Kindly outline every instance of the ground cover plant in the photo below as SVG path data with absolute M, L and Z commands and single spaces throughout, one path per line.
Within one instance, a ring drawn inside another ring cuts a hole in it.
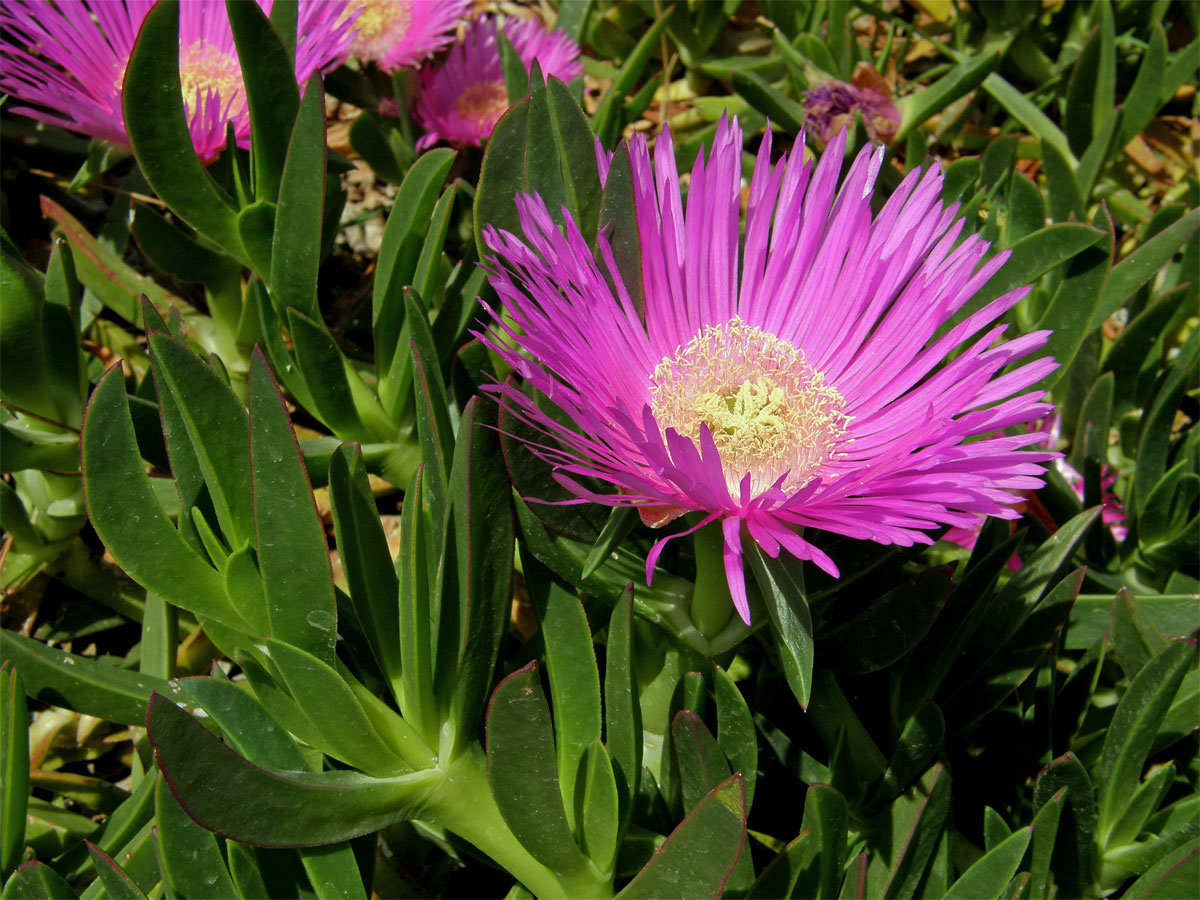
M 0 679 L 0 875 L 6 897 L 1193 897 L 1200 893 L 1200 458 L 1197 5 L 1185 2 L 851 2 L 595 0 L 530 5 L 400 0 L 61 3 L 13 0 L 1 7 L 0 582 L 4 589 Z

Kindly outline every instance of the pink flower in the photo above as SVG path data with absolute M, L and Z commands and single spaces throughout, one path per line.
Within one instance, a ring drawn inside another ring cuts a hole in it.
M 1046 357 L 1000 372 L 1044 344 L 1047 331 L 1001 340 L 1007 326 L 995 322 L 1029 291 L 1019 288 L 985 305 L 939 336 L 937 332 L 1005 263 L 1007 252 L 984 261 L 989 245 L 975 234 L 961 239 L 964 222 L 938 200 L 943 177 L 937 169 L 910 173 L 874 217 L 870 211 L 874 182 L 883 161 L 883 147 L 864 147 L 838 189 L 846 136 L 835 137 L 814 167 L 797 152 L 771 165 L 770 133 L 764 137 L 750 184 L 744 246 L 739 248 L 739 205 L 743 136 L 736 121 L 721 121 L 710 154 L 696 158 L 684 207 L 669 133 L 657 140 L 653 157 L 640 135 L 630 144 L 645 309 L 637 307 L 603 236 L 594 257 L 573 221 L 561 232 L 538 196 L 517 198 L 524 239 L 488 226 L 484 238 L 495 255 L 491 279 L 512 325 L 494 309 L 486 343 L 563 411 L 574 427 L 563 427 L 511 383 L 490 388 L 508 408 L 547 436 L 534 450 L 556 467 L 556 479 L 582 499 L 649 508 L 660 522 L 689 510 L 723 526 L 725 573 L 741 619 L 750 620 L 742 557 L 743 539 L 753 540 L 769 556 L 785 550 L 837 576 L 836 563 L 800 533 L 806 527 L 886 544 L 932 543 L 927 532 L 946 525 L 968 527 L 982 514 L 1014 519 L 1015 491 L 1036 488 L 1051 451 L 1023 450 L 1041 435 L 1000 433 L 1050 412 L 1042 391 L 1027 390 L 1056 366 Z M 647 561 L 648 577 L 667 539 L 655 544 Z M 593 491 L 580 481 L 593 478 L 612 488 Z M 603 179 L 610 160 L 598 149 Z
M 441 50 L 453 40 L 456 27 L 473 5 L 473 0 L 348 0 L 347 16 L 359 11 L 356 22 L 357 32 L 351 53 L 361 61 L 375 61 L 386 72 L 418 65 L 429 56 Z
M 128 147 L 122 108 L 123 79 L 138 31 L 155 0 L 59 0 L 7 0 L 0 8 L 0 27 L 9 34 L 0 44 L 4 60 L 0 89 L 28 106 L 14 107 L 14 112 Z M 180 71 L 184 103 L 196 152 L 206 163 L 214 160 L 225 146 L 227 124 L 233 123 L 239 146 L 248 147 L 250 126 L 241 72 L 223 0 L 190 0 L 180 6 Z M 354 25 L 343 17 L 345 0 L 300 0 L 295 75 L 303 86 L 314 72 L 331 70 L 346 59 Z M 258 0 L 260 7 L 269 12 L 273 0 Z
M 417 143 L 417 149 L 421 150 L 439 141 L 478 146 L 490 135 L 496 123 L 508 108 L 508 99 L 501 64 L 496 21 L 490 17 L 481 17 L 469 23 L 462 42 L 453 46 L 443 64 L 422 68 L 414 115 L 426 133 Z M 568 81 L 582 72 L 578 45 L 564 32 L 548 32 L 539 19 L 518 20 L 510 19 L 501 27 L 529 72 L 536 59 L 544 76 Z

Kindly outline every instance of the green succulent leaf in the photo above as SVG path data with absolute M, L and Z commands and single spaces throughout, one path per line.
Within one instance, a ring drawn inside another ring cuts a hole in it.
M 746 812 L 740 776 L 734 775 L 718 785 L 690 811 L 640 872 L 617 896 L 621 900 L 668 900 L 720 896 L 743 851 L 746 831 Z
M 531 663 L 501 681 L 493 694 L 487 716 L 488 776 L 496 802 L 505 821 L 526 849 L 537 859 L 552 870 L 563 873 L 578 871 L 585 863 L 574 841 L 566 815 L 557 770 L 553 729 L 548 705 L 543 694 L 536 663 Z

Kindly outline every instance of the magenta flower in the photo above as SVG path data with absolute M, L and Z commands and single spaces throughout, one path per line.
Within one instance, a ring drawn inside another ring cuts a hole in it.
M 496 123 L 508 108 L 508 98 L 501 66 L 496 21 L 490 17 L 481 17 L 468 24 L 463 41 L 453 46 L 443 64 L 422 68 L 414 116 L 427 133 L 417 143 L 418 151 L 440 141 L 463 145 L 479 146 L 491 133 Z M 536 59 L 544 76 L 567 81 L 580 74 L 579 47 L 571 37 L 563 32 L 548 32 L 539 19 L 509 20 L 501 27 L 529 72 Z
M 723 526 L 724 566 L 733 601 L 743 620 L 750 621 L 741 553 L 746 538 L 774 557 L 783 549 L 837 576 L 835 562 L 800 534 L 807 527 L 886 544 L 931 543 L 927 532 L 945 525 L 969 527 L 979 514 L 1015 518 L 1016 491 L 1038 487 L 1048 451 L 1018 450 L 1042 439 L 1038 433 L 1002 434 L 1002 430 L 1048 413 L 1042 390 L 1024 392 L 1056 366 L 1048 357 L 999 373 L 1046 342 L 1047 331 L 1000 341 L 1007 326 L 995 322 L 1029 291 L 1024 287 L 996 299 L 938 336 L 937 332 L 1004 264 L 1007 252 L 984 261 L 989 244 L 974 234 L 963 239 L 956 206 L 942 207 L 940 171 L 911 172 L 874 217 L 870 203 L 884 148 L 863 148 L 838 189 L 846 136 L 835 137 L 815 166 L 797 152 L 772 166 L 770 132 L 763 140 L 750 184 L 744 246 L 739 250 L 739 202 L 743 137 L 737 121 L 720 123 L 707 161 L 701 153 L 691 171 L 685 212 L 671 138 L 664 132 L 651 155 L 640 135 L 630 144 L 645 310 L 636 307 L 604 237 L 595 258 L 572 220 L 563 235 L 538 196 L 517 197 L 524 239 L 488 226 L 484 238 L 495 255 L 491 279 L 512 326 L 494 310 L 485 342 L 570 417 L 573 429 L 558 424 L 512 384 L 491 387 L 507 407 L 547 436 L 536 452 L 556 467 L 556 479 L 582 499 L 638 507 L 656 525 L 689 510 Z M 648 577 L 668 537 L 655 544 L 647 561 Z M 580 479 L 598 479 L 613 490 L 592 491 Z M 610 159 L 598 150 L 602 179 Z
M 28 106 L 14 107 L 14 112 L 128 147 L 122 109 L 123 78 L 138 31 L 155 0 L 74 0 L 52 3 L 47 0 L 7 0 L 0 8 L 0 26 L 7 35 L 0 43 L 4 61 L 0 89 Z M 223 0 L 192 0 L 180 6 L 180 71 L 184 103 L 196 152 L 206 163 L 215 159 L 226 144 L 226 124 L 233 123 L 239 146 L 248 147 L 250 127 L 242 76 Z M 314 72 L 331 70 L 346 59 L 355 26 L 343 16 L 346 0 L 300 0 L 296 68 L 297 83 L 303 85 Z M 273 0 L 258 0 L 260 7 L 269 12 Z
M 357 34 L 350 53 L 362 61 L 374 61 L 387 72 L 415 66 L 431 55 L 441 50 L 453 40 L 458 23 L 472 7 L 474 0 L 349 0 L 347 9 L 348 16 L 357 11 Z

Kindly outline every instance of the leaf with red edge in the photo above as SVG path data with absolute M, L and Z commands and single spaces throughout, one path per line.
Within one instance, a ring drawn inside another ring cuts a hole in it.
M 669 900 L 720 896 L 743 851 L 746 833 L 745 797 L 741 776 L 734 775 L 716 786 L 704 799 L 700 801 L 674 830 L 642 870 L 617 896 L 621 900 Z

